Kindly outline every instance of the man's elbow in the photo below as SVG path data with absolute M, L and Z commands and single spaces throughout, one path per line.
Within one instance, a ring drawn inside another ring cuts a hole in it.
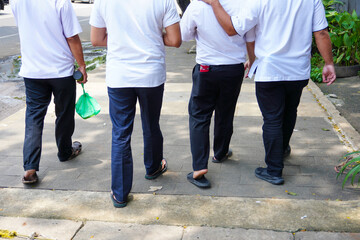
M 92 38 L 91 37 L 91 42 L 94 47 L 105 46 L 106 46 L 106 39 Z
M 178 48 L 180 47 L 182 43 L 182 39 L 180 37 L 178 38 L 172 39 L 167 41 L 166 46 L 170 47 L 174 47 Z
M 237 33 L 233 27 L 228 27 L 230 28 L 225 29 L 225 31 L 228 35 L 229 36 L 233 36 L 237 35 Z
M 175 42 L 174 40 L 173 47 L 179 48 L 181 46 L 182 42 L 181 38 L 177 39 Z
M 95 46 L 100 46 L 100 45 L 99 41 L 92 39 L 91 40 L 92 46 L 97 47 Z

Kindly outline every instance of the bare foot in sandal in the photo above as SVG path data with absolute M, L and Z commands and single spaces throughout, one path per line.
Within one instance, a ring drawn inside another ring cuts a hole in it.
M 72 153 L 68 159 L 64 160 L 59 160 L 62 162 L 64 162 L 72 159 L 78 156 L 82 150 L 82 144 L 78 141 L 74 141 L 72 145 Z
M 33 184 L 37 182 L 38 182 L 38 177 L 36 173 L 36 170 L 34 169 L 29 170 L 25 171 L 25 173 L 22 179 L 22 183 L 25 184 Z

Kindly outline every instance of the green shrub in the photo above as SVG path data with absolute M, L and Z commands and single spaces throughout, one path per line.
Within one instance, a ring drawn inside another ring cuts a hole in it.
M 343 181 L 342 188 L 344 188 L 345 184 L 352 175 L 351 182 L 351 184 L 354 185 L 354 182 L 356 178 L 360 172 L 360 151 L 357 151 L 346 154 L 344 157 L 346 160 L 345 159 L 344 164 L 337 175 L 337 179 L 340 175 L 345 174 L 345 177 Z M 360 182 L 360 177 L 358 177 L 358 185 Z
M 334 63 L 341 66 L 348 66 L 360 64 L 360 20 L 355 10 L 354 10 L 352 14 L 345 12 L 340 12 L 332 11 L 327 17 L 329 23 L 330 35 L 331 40 L 333 45 L 333 49 Z

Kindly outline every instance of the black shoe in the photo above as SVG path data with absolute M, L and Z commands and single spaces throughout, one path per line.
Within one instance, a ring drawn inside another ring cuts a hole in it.
M 285 149 L 283 154 L 283 158 L 285 158 L 289 156 L 291 152 L 291 148 L 289 144 L 286 149 Z
M 284 183 L 284 179 L 281 177 L 273 176 L 269 174 L 268 173 L 266 168 L 262 168 L 260 167 L 255 170 L 255 176 L 262 180 L 263 180 L 275 185 L 280 185 Z
M 195 172 L 192 172 L 187 175 L 187 180 L 191 183 L 200 188 L 210 188 L 211 186 L 210 182 L 208 181 L 204 175 L 203 174 L 200 178 L 196 179 L 193 178 L 193 173 Z
M 221 159 L 219 160 L 215 158 L 215 155 L 212 159 L 212 162 L 216 163 L 220 163 L 226 160 L 231 157 L 233 153 L 231 149 L 229 149 L 227 154 Z

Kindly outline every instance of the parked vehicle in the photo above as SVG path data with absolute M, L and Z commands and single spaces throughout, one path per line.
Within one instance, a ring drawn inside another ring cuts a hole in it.
M 4 10 L 4 6 L 8 4 L 9 4 L 9 0 L 0 0 L 0 10 Z

